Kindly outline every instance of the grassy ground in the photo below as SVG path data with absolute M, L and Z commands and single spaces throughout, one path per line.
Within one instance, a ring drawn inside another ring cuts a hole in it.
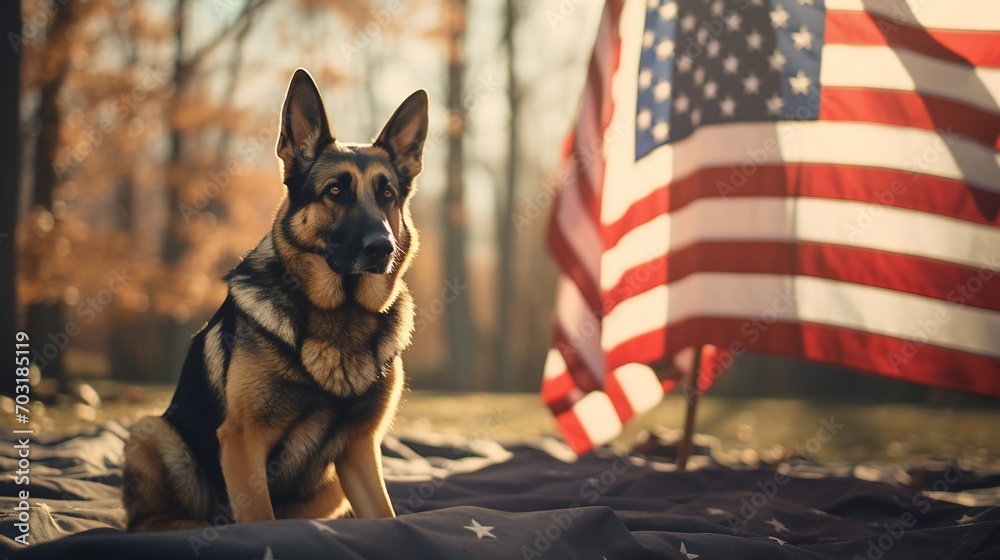
M 699 409 L 698 432 L 718 437 L 724 450 L 771 461 L 793 450 L 810 450 L 821 461 L 886 461 L 912 463 L 931 458 L 960 459 L 972 465 L 1000 468 L 1000 407 L 959 409 L 917 404 L 876 404 L 854 405 L 786 399 L 742 399 L 720 398 L 709 395 L 703 398 Z M 416 391 L 407 393 L 394 427 L 399 432 L 428 431 L 511 442 L 557 433 L 556 424 L 536 394 L 436 393 Z M 111 419 L 128 421 L 146 414 L 160 414 L 170 399 L 171 387 L 147 387 L 138 403 L 122 398 L 108 399 L 98 408 L 72 403 L 53 405 L 32 404 L 32 419 L 37 433 L 67 433 Z M 685 406 L 681 395 L 669 395 L 661 405 L 628 426 L 620 441 L 629 442 L 638 432 L 652 427 L 675 428 L 682 426 Z M 825 424 L 842 425 L 828 441 L 817 447 L 813 439 Z M 12 403 L 4 402 L 0 423 L 6 429 L 13 426 Z M 139 394 L 128 394 L 136 401 Z

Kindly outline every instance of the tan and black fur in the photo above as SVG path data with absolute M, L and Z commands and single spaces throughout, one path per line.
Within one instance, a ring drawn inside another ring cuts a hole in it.
M 404 383 L 400 353 L 409 344 L 413 323 L 413 301 L 402 278 L 418 246 L 409 210 L 427 131 L 427 94 L 419 90 L 403 102 L 372 145 L 339 144 L 332 136 L 320 95 L 308 72 L 297 70 L 291 81 L 283 108 L 277 154 L 282 163 L 287 194 L 279 206 L 270 232 L 228 276 L 228 297 L 210 322 L 194 337 L 172 404 L 162 417 L 147 417 L 136 424 L 126 445 L 123 499 L 130 531 L 156 531 L 293 517 L 330 518 L 351 514 L 364 518 L 395 516 L 381 474 L 380 443 L 396 411 Z

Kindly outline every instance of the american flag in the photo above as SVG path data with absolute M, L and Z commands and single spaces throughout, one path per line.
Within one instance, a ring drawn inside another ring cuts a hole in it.
M 608 0 L 599 29 L 577 124 L 567 146 L 561 188 L 553 208 L 548 241 L 560 267 L 554 341 L 545 366 L 542 393 L 573 449 L 582 453 L 615 437 L 631 417 L 656 405 L 677 381 L 658 377 L 651 365 L 671 361 L 687 348 L 711 345 L 718 351 L 703 389 L 732 358 L 746 352 L 769 353 L 832 363 L 904 380 L 1000 398 L 1000 107 L 1000 2 L 965 0 Z

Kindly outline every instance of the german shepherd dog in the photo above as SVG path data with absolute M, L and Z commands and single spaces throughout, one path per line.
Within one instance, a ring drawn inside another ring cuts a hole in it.
M 300 68 L 292 77 L 283 107 L 277 148 L 287 193 L 277 210 L 270 232 L 227 276 L 229 295 L 211 320 L 194 336 L 172 403 L 162 417 L 148 417 L 136 423 L 126 444 L 123 499 L 129 531 L 177 530 L 233 522 L 252 522 L 279 518 L 394 517 L 382 476 L 380 444 L 395 414 L 405 382 L 400 353 L 408 346 L 413 328 L 413 300 L 402 279 L 419 243 L 409 209 L 428 128 L 428 99 L 423 89 L 403 101 L 373 144 L 343 144 L 333 138 L 318 89 L 309 74 Z

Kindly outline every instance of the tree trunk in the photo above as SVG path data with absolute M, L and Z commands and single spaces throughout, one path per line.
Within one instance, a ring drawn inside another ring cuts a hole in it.
M 444 281 L 459 287 L 459 292 L 453 301 L 446 306 L 449 343 L 448 388 L 458 390 L 468 390 L 475 376 L 473 361 L 476 336 L 470 310 L 466 256 L 466 215 L 463 203 L 463 141 L 465 125 L 462 101 L 464 89 L 464 39 L 466 23 L 466 0 L 450 0 L 446 5 L 448 12 L 448 80 L 447 85 L 449 110 L 447 172 L 443 219 L 444 225 L 445 259 Z
M 62 117 L 58 102 L 58 98 L 69 70 L 69 52 L 68 45 L 73 19 L 73 3 L 56 6 L 51 26 L 47 32 L 45 55 L 49 60 L 54 60 L 50 71 L 44 75 L 41 83 L 38 116 L 40 125 L 33 162 L 33 173 L 32 206 L 52 212 L 54 189 L 60 181 L 54 165 L 58 153 Z M 61 302 L 57 300 L 53 302 L 39 302 L 31 304 L 27 311 L 27 329 L 33 340 L 32 349 L 41 352 L 52 336 L 53 352 L 44 356 L 45 360 L 38 362 L 43 373 L 58 380 L 61 392 L 67 392 L 69 381 L 63 362 L 63 355 L 68 343 L 66 338 Z
M 16 262 L 15 229 L 19 197 L 21 161 L 19 137 L 20 61 L 20 48 L 7 45 L 0 49 L 0 101 L 0 133 L 6 140 L 0 152 L 0 171 L 2 175 L 0 182 L 0 339 L 4 344 L 3 361 L 7 364 L 14 363 L 13 346 L 17 329 L 16 296 L 14 283 Z M 16 0 L 0 3 L 0 19 L 3 37 L 21 33 L 21 2 Z M 14 394 L 15 376 L 9 373 L 2 376 L 0 391 L 5 394 Z
M 498 324 L 496 371 L 493 388 L 510 391 L 516 388 L 518 380 L 511 371 L 512 355 L 514 351 L 512 343 L 512 319 L 514 315 L 516 287 L 515 254 L 517 246 L 514 237 L 512 215 L 518 177 L 518 136 L 519 94 L 516 76 L 516 55 L 514 33 L 516 22 L 516 0 L 506 0 L 504 42 L 507 55 L 507 93 L 509 110 L 508 139 L 508 150 L 505 191 L 499 196 L 497 229 L 499 253 L 498 258 L 499 283 L 497 292 Z

